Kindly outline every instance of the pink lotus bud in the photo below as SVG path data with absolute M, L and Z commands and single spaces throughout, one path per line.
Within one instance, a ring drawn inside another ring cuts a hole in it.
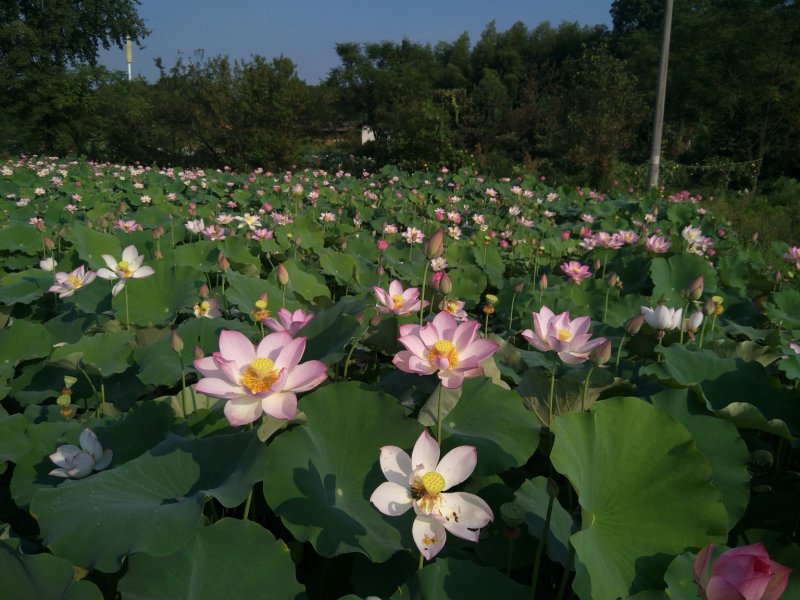
M 159 239 L 165 234 L 165 230 L 163 226 L 157 226 L 152 232 L 152 236 L 154 240 L 158 240 Z
M 644 314 L 639 314 L 631 319 L 625 323 L 624 327 L 628 335 L 632 336 L 637 334 L 641 328 L 644 323 L 645 319 Z
M 230 263 L 221 251 L 218 255 L 217 260 L 220 270 L 224 272 L 230 269 Z
M 566 241 L 570 239 L 571 232 L 568 230 L 563 230 L 560 235 L 562 241 Z
M 597 366 L 601 366 L 605 364 L 611 359 L 612 349 L 611 341 L 606 338 L 603 343 L 593 349 L 589 355 L 589 359 Z
M 740 598 L 744 600 L 778 600 L 787 587 L 791 569 L 772 560 L 762 544 L 758 543 L 728 550 L 713 561 L 713 544 L 709 544 L 698 553 L 693 566 L 694 579 L 706 600 L 726 600 L 732 598 Z
M 699 300 L 702 295 L 704 287 L 704 278 L 702 274 L 690 283 L 686 290 L 686 295 L 689 300 Z
M 290 277 L 288 272 L 285 266 L 281 262 L 276 269 L 277 274 L 277 278 L 280 284 L 284 287 L 288 285 L 290 281 Z
M 206 299 L 209 297 L 210 293 L 209 286 L 205 283 L 200 286 L 198 293 L 201 299 Z
M 594 264 L 594 270 L 596 271 L 600 270 L 600 269 L 602 265 L 601 261 L 599 259 L 595 259 Z
M 44 237 L 44 245 L 46 249 L 51 251 L 55 248 L 55 244 L 52 239 L 48 237 Z
M 193 353 L 194 353 L 194 358 L 196 359 L 200 359 L 204 358 L 204 353 L 200 346 L 196 345 L 195 345 Z
M 182 339 L 177 332 L 173 330 L 171 336 L 171 346 L 173 350 L 177 353 L 181 353 L 184 348 L 184 343 Z
M 383 252 L 387 249 L 389 245 L 387 240 L 378 240 L 377 244 L 376 245 L 379 252 Z
M 444 271 L 438 271 L 432 273 L 430 280 L 430 285 L 432 289 L 438 292 L 440 291 L 440 283 L 444 275 Z
M 371 318 L 369 323 L 373 326 L 377 326 L 381 323 L 381 318 L 380 314 L 377 314 Z
M 759 232 L 755 232 L 752 236 L 752 242 L 755 243 L 758 241 L 759 236 Z
M 618 276 L 614 273 L 612 272 L 609 277 L 608 280 L 608 286 L 611 287 L 615 287 L 617 284 L 619 280 Z
M 446 296 L 452 293 L 452 282 L 447 273 L 441 272 L 442 276 L 439 285 L 439 292 Z
M 434 259 L 440 257 L 443 251 L 443 245 L 444 235 L 442 227 L 439 227 L 431 236 L 426 239 L 423 246 L 425 254 L 428 259 Z
M 515 287 L 516 294 L 517 293 L 522 293 L 524 289 L 524 282 L 519 282 Z
M 382 264 L 379 264 L 376 270 L 376 273 L 380 276 L 384 275 L 385 273 L 385 269 Z
M 539 290 L 543 290 L 547 289 L 548 285 L 548 280 L 546 274 L 542 274 L 539 281 Z
M 163 255 L 160 249 L 156 249 L 153 251 L 153 255 L 154 259 L 159 260 L 163 259 Z

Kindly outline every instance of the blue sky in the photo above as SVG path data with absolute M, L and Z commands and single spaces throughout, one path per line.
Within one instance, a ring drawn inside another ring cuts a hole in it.
M 270 59 L 283 55 L 293 60 L 297 66 L 298 76 L 315 85 L 339 64 L 334 50 L 337 42 L 399 41 L 405 37 L 415 42 L 435 44 L 440 41 L 453 41 L 466 30 L 474 44 L 489 21 L 495 19 L 498 30 L 503 31 L 519 20 L 532 28 L 544 20 L 556 25 L 564 21 L 576 21 L 584 25 L 605 24 L 610 27 L 610 0 L 296 0 L 142 0 L 138 10 L 153 33 L 143 41 L 144 49 L 134 48 L 133 73 L 154 81 L 158 76 L 152 60 L 159 55 L 167 68 L 173 65 L 179 53 L 189 57 L 198 49 L 204 49 L 206 58 L 223 54 L 236 58 L 247 58 L 256 53 Z M 101 52 L 100 62 L 113 70 L 126 70 L 124 50 Z

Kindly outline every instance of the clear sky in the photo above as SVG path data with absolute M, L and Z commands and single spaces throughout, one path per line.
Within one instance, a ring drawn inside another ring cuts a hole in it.
M 339 42 L 355 42 L 400 41 L 405 37 L 415 42 L 435 44 L 440 41 L 453 41 L 465 30 L 474 44 L 489 21 L 495 20 L 498 31 L 504 31 L 519 20 L 531 28 L 547 20 L 555 26 L 564 21 L 576 21 L 584 25 L 604 24 L 610 27 L 610 0 L 229 0 L 142 0 L 138 10 L 152 33 L 143 41 L 144 49 L 134 48 L 133 74 L 155 81 L 158 74 L 153 62 L 160 55 L 166 67 L 173 66 L 178 55 L 191 56 L 198 49 L 204 49 L 206 58 L 225 54 L 233 58 L 248 58 L 255 53 L 270 59 L 283 55 L 295 61 L 299 77 L 314 85 L 339 65 L 334 46 Z M 123 49 L 101 52 L 100 62 L 113 70 L 127 70 Z

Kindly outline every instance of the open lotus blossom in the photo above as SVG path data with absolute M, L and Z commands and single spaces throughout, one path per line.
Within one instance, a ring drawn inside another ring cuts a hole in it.
M 793 246 L 783 255 L 784 259 L 790 262 L 795 263 L 795 267 L 800 271 L 800 247 Z
M 645 247 L 646 251 L 655 253 L 656 254 L 662 254 L 668 252 L 672 245 L 671 242 L 667 241 L 661 235 L 653 235 L 645 239 Z
M 379 312 L 386 313 L 390 313 L 401 316 L 417 313 L 420 309 L 420 293 L 418 288 L 409 288 L 404 290 L 399 280 L 395 280 L 390 283 L 388 292 L 380 287 L 375 286 L 373 289 L 379 302 L 375 307 Z M 424 300 L 424 306 L 428 306 L 428 302 Z
M 198 304 L 194 305 L 193 310 L 196 318 L 217 318 L 222 316 L 222 312 L 219 308 L 219 301 L 215 299 L 203 299 Z
M 292 419 L 296 415 L 297 398 L 296 393 L 310 390 L 322 383 L 327 377 L 325 364 L 320 361 L 314 360 L 299 364 L 305 349 L 306 337 L 294 338 L 286 331 L 270 333 L 256 347 L 245 335 L 237 331 L 223 330 L 220 334 L 218 351 L 207 357 L 195 360 L 193 365 L 203 376 L 196 385 L 197 391 L 212 397 L 226 399 L 224 414 L 231 425 L 238 426 L 254 422 L 265 413 L 279 419 Z
M 95 433 L 87 427 L 80 435 L 79 439 L 80 447 L 73 445 L 63 445 L 58 447 L 57 451 L 48 457 L 59 467 L 50 471 L 49 475 L 58 477 L 79 479 L 87 476 L 94 471 L 100 471 L 109 466 L 114 453 L 109 449 L 104 450 Z
M 468 319 L 468 315 L 464 308 L 465 302 L 458 300 L 449 300 L 445 301 L 443 300 L 440 305 L 440 310 L 446 311 L 454 317 L 458 321 L 464 321 Z
M 440 311 L 431 323 L 424 326 L 414 325 L 401 325 L 399 341 L 406 349 L 398 352 L 392 362 L 403 372 L 425 375 L 437 373 L 443 386 L 450 389 L 460 387 L 464 379 L 483 375 L 483 369 L 479 363 L 494 354 L 500 346 L 494 341 L 477 337 L 481 325 L 476 321 L 466 321 L 459 324 L 454 316 L 447 311 Z
M 70 273 L 62 272 L 55 273 L 55 281 L 54 285 L 50 287 L 48 291 L 58 293 L 60 299 L 71 296 L 79 289 L 87 285 L 93 281 L 97 274 L 90 270 L 86 270 L 85 266 L 81 265 Z
M 112 289 L 112 295 L 116 297 L 124 288 L 127 280 L 133 278 L 144 278 L 153 275 L 155 272 L 153 268 L 148 266 L 141 266 L 145 256 L 139 254 L 134 245 L 130 245 L 123 250 L 122 258 L 119 262 L 110 255 L 103 254 L 102 257 L 108 268 L 102 268 L 97 271 L 97 276 L 109 280 L 121 279 Z
M 285 308 L 280 308 L 277 314 L 279 320 L 272 318 L 266 318 L 263 322 L 269 329 L 275 332 L 286 331 L 293 337 L 309 323 L 314 317 L 314 313 L 307 313 L 301 309 L 298 309 L 293 312 Z
M 578 364 L 586 361 L 593 350 L 605 343 L 607 339 L 602 336 L 591 340 L 591 335 L 588 331 L 591 324 L 590 316 L 582 316 L 570 321 L 569 311 L 556 315 L 547 306 L 542 306 L 541 311 L 532 313 L 535 330 L 527 329 L 520 334 L 534 347 L 543 352 L 554 351 L 565 364 Z
M 440 459 L 440 447 L 425 429 L 416 442 L 411 456 L 397 446 L 385 446 L 380 449 L 380 464 L 387 481 L 378 486 L 371 495 L 370 502 L 382 513 L 389 516 L 400 516 L 413 507 L 416 514 L 412 527 L 412 535 L 417 546 L 425 559 L 430 560 L 437 555 L 445 544 L 447 532 L 470 541 L 477 542 L 480 534 L 479 530 L 493 521 L 494 515 L 487 503 L 474 494 L 446 491 L 466 480 L 472 473 L 477 463 L 477 452 L 474 446 L 460 446 L 453 449 Z
M 653 328 L 662 331 L 678 329 L 682 327 L 682 317 L 683 309 L 668 308 L 664 305 L 659 305 L 655 308 L 641 306 L 641 312 L 644 316 L 645 322 Z
M 716 560 L 712 560 L 714 544 L 709 544 L 698 553 L 693 566 L 694 579 L 704 599 L 709 600 L 778 600 L 787 587 L 791 569 L 772 560 L 762 544 L 756 544 L 730 549 L 719 556 Z
M 189 220 L 185 225 L 186 229 L 191 233 L 200 235 L 205 229 L 205 224 L 202 218 L 195 220 Z
M 570 261 L 560 265 L 561 270 L 577 285 L 580 285 L 583 280 L 593 276 L 587 265 L 583 265 L 576 261 Z

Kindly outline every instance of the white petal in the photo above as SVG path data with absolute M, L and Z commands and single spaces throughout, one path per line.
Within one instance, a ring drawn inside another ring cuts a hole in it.
M 458 517 L 458 523 L 463 526 L 472 529 L 478 529 L 485 526 L 493 521 L 494 516 L 492 510 L 486 502 L 476 495 L 464 492 L 441 493 L 442 503 L 442 511 L 447 511 L 451 513 L 455 513 Z
M 443 476 L 445 481 L 445 490 L 449 489 L 465 481 L 473 472 L 477 463 L 477 452 L 475 447 L 471 446 L 459 446 L 446 454 L 441 460 L 436 468 L 436 472 Z
M 430 560 L 438 554 L 443 547 L 446 540 L 446 533 L 444 527 L 435 520 L 417 517 L 412 526 L 412 535 L 418 548 L 426 560 Z
M 88 452 L 96 461 L 103 455 L 103 449 L 95 433 L 89 428 L 84 429 L 79 438 L 80 444 L 84 451 Z
M 112 296 L 116 296 L 124 289 L 125 285 L 125 280 L 123 279 L 113 286 L 112 291 Z
M 411 459 L 407 453 L 398 447 L 394 446 L 385 446 L 380 449 L 380 465 L 385 477 L 389 482 L 393 482 L 404 487 L 408 485 L 412 470 Z
M 143 266 L 134 271 L 132 278 L 144 278 L 153 275 L 155 272 L 153 268 L 149 266 Z
M 118 263 L 113 256 L 106 254 L 101 255 L 109 270 L 113 272 L 118 269 Z
M 71 466 L 67 470 L 67 474 L 72 478 L 79 479 L 87 476 L 92 472 L 95 462 L 93 457 L 86 453 L 83 452 L 76 456 L 75 460 Z
M 416 442 L 412 452 L 411 461 L 413 470 L 420 470 L 424 473 L 434 471 L 439 461 L 440 451 L 439 445 L 428 432 L 425 428 Z
M 122 253 L 122 259 L 128 263 L 132 263 L 138 256 L 138 252 L 134 245 L 130 245 L 124 249 Z
M 103 453 L 102 457 L 95 463 L 94 468 L 95 471 L 99 471 L 104 469 L 109 466 L 113 457 L 113 451 L 110 449 L 105 449 Z
M 393 482 L 389 481 L 383 483 L 375 489 L 370 498 L 370 502 L 382 513 L 389 516 L 398 516 L 405 513 L 412 507 L 413 499 L 408 488 Z
M 62 445 L 53 453 L 49 457 L 51 461 L 60 467 L 67 467 L 81 451 L 81 449 L 74 445 Z

